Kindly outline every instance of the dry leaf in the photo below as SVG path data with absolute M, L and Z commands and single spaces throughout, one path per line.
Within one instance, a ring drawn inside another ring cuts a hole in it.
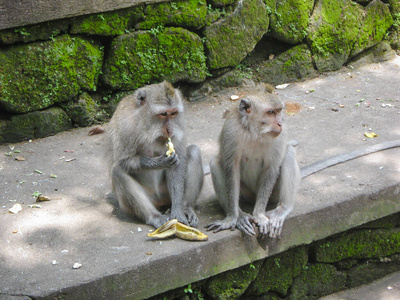
M 239 96 L 237 95 L 231 95 L 230 100 L 235 101 L 239 99 Z
M 36 202 L 41 202 L 48 201 L 52 200 L 48 197 L 43 195 L 39 195 L 36 199 Z
M 18 161 L 25 161 L 25 158 L 24 158 L 20 156 L 19 157 L 15 157 L 15 160 Z
M 95 127 L 90 130 L 88 135 L 95 135 L 100 134 L 104 132 L 104 129 L 101 127 Z
M 12 208 L 9 209 L 9 212 L 13 214 L 16 214 L 22 210 L 22 208 L 21 204 L 17 203 L 15 204 L 14 204 Z
M 76 158 L 70 158 L 72 159 L 67 159 L 64 161 L 69 162 L 76 160 Z

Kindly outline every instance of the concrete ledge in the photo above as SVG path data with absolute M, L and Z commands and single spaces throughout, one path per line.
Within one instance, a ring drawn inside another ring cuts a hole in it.
M 291 247 L 311 242 L 368 222 L 400 211 L 400 147 L 357 159 L 325 170 L 304 179 L 295 209 L 285 224 L 281 239 L 260 241 L 253 237 L 242 237 L 239 231 L 210 233 L 208 242 L 190 242 L 177 239 L 155 241 L 145 238 L 150 227 L 132 222 L 119 214 L 112 200 L 106 198 L 110 185 L 102 155 L 101 135 L 88 137 L 88 129 L 77 129 L 44 139 L 14 145 L 14 157 L 0 155 L 0 201 L 1 205 L 0 236 L 2 243 L 0 250 L 0 296 L 29 296 L 37 299 L 63 295 L 64 299 L 119 299 L 126 297 L 137 299 L 150 297 L 158 294 L 283 251 Z M 323 158 L 374 143 L 400 138 L 399 98 L 398 89 L 400 82 L 399 72 L 400 60 L 396 59 L 389 62 L 364 67 L 358 70 L 347 69 L 305 82 L 292 84 L 286 89 L 278 92 L 288 101 L 300 103 L 303 109 L 294 116 L 286 117 L 291 129 L 291 137 L 299 141 L 298 156 L 301 166 Z M 205 102 L 187 104 L 189 142 L 199 144 L 206 162 L 216 153 L 218 135 L 223 121 L 220 117 L 225 107 L 233 104 L 228 99 L 237 90 L 228 90 L 217 99 L 211 97 Z M 223 217 L 215 199 L 210 177 L 207 176 L 197 212 L 202 227 L 210 221 Z M 53 200 L 41 203 L 42 208 L 29 208 L 35 201 L 31 194 L 37 190 Z M 16 201 L 22 204 L 23 210 L 14 216 L 7 211 Z M 379 138 L 364 140 L 364 134 L 369 128 L 378 134 Z M 13 152 L 8 146 L 1 145 L 0 153 Z M 393 108 L 382 107 L 381 103 L 396 104 Z M 78 270 L 71 267 L 77 262 L 83 265 Z M 15 156 L 23 156 L 25 161 L 14 161 Z M 57 179 L 51 178 L 49 174 L 57 174 Z

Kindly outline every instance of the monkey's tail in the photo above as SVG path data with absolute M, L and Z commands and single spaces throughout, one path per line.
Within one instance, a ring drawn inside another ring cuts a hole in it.
M 394 141 L 389 141 L 357 149 L 347 153 L 336 155 L 320 161 L 301 168 L 301 178 L 304 178 L 314 173 L 329 167 L 360 157 L 366 155 L 384 150 L 390 149 L 391 148 L 400 147 L 400 140 L 392 140 Z

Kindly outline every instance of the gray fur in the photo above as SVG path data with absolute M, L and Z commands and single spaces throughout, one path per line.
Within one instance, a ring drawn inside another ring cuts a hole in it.
M 207 225 L 208 230 L 218 231 L 237 228 L 249 235 L 255 235 L 257 226 L 260 238 L 279 236 L 285 219 L 293 208 L 300 181 L 300 171 L 296 159 L 295 149 L 287 141 L 287 137 L 283 122 L 283 104 L 274 93 L 267 93 L 266 89 L 258 88 L 260 92 L 255 95 L 251 95 L 240 101 L 239 106 L 227 113 L 226 120 L 220 135 L 220 150 L 218 156 L 213 158 L 210 165 L 213 182 L 217 197 L 226 215 L 225 219 Z M 239 199 L 255 204 L 252 214 L 247 214 L 240 209 Z M 267 212 L 266 208 L 270 198 L 276 203 L 275 208 Z
M 201 155 L 198 147 L 194 145 L 187 147 L 184 131 L 183 118 L 183 103 L 181 93 L 166 81 L 159 84 L 150 85 L 139 89 L 133 94 L 122 99 L 106 130 L 106 141 L 113 190 L 118 200 L 120 208 L 123 212 L 157 228 L 170 219 L 175 218 L 185 224 L 197 227 L 198 219 L 194 211 L 195 202 L 200 192 L 203 182 L 203 171 Z M 177 152 L 168 157 L 165 154 L 167 150 L 166 143 L 169 134 Z M 171 216 L 164 215 L 158 210 L 163 207 L 171 207 Z M 166 112 L 177 112 L 175 116 L 169 115 L 167 120 L 159 116 Z

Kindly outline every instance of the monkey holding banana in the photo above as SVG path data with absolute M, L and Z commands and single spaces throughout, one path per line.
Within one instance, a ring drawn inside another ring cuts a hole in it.
M 147 224 L 158 228 L 170 219 L 176 219 L 180 222 L 193 227 L 198 227 L 198 218 L 194 211 L 195 203 L 203 185 L 204 175 L 200 150 L 196 145 L 186 146 L 183 118 L 184 107 L 181 92 L 166 81 L 158 84 L 149 85 L 141 88 L 121 100 L 106 130 L 107 155 L 110 162 L 110 173 L 113 192 L 118 200 L 120 209 L 125 213 Z M 170 215 L 161 214 L 160 209 L 165 208 L 171 208 Z M 165 153 L 169 150 L 169 156 Z

